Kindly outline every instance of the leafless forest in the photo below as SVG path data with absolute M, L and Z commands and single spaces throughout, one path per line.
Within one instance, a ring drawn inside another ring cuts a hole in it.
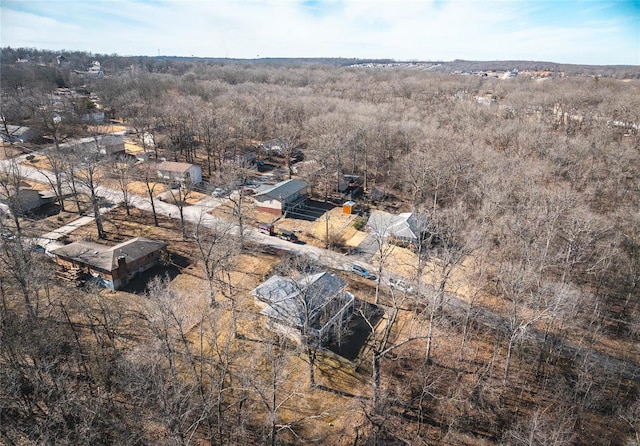
M 264 251 L 225 227 L 207 228 L 168 219 L 127 208 L 119 224 L 139 221 L 162 230 L 197 267 L 207 299 L 191 302 L 190 291 L 155 280 L 145 295 L 111 294 L 90 287 L 74 288 L 56 280 L 51 260 L 30 248 L 30 221 L 3 219 L 0 262 L 0 444 L 41 444 L 222 445 L 267 444 L 416 445 L 640 445 L 640 84 L 636 68 L 602 67 L 601 75 L 553 71 L 543 78 L 533 72 L 506 79 L 400 67 L 353 67 L 325 64 L 180 61 L 109 57 L 102 63 L 105 77 L 90 79 L 80 73 L 93 59 L 88 55 L 39 55 L 44 63 L 13 64 L 14 50 L 2 49 L 2 124 L 30 125 L 43 133 L 42 146 L 56 147 L 47 156 L 54 189 L 61 192 L 63 177 L 85 184 L 82 200 L 60 200 L 69 212 L 99 209 L 93 183 L 102 181 L 106 167 L 87 159 L 55 157 L 61 143 L 92 132 L 74 119 L 52 119 L 49 95 L 58 87 L 91 93 L 108 118 L 127 127 L 143 147 L 149 134 L 158 153 L 169 160 L 198 162 L 211 185 L 240 184 L 247 172 L 225 166 L 224 153 L 281 137 L 302 150 L 302 162 L 287 155 L 282 163 L 290 174 L 305 180 L 319 198 L 331 192 L 341 174 L 354 174 L 363 179 L 364 195 L 358 199 L 362 210 L 415 211 L 428 217 L 429 242 L 413 269 L 433 269 L 429 284 L 407 277 L 420 292 L 409 294 L 354 280 L 355 295 L 384 310 L 381 322 L 361 309 L 363 320 L 371 322 L 367 344 L 357 360 L 348 363 L 316 347 L 295 345 L 262 327 L 244 304 L 248 292 L 233 279 L 256 258 L 280 271 L 310 268 L 306 261 Z M 120 168 L 110 178 L 145 181 L 145 171 Z M 6 190 L 17 180 L 6 159 L 0 184 Z M 374 258 L 381 274 L 387 266 L 384 242 Z M 242 195 L 232 210 L 233 222 L 243 224 Z M 65 108 L 70 114 L 97 106 L 88 100 Z M 67 174 L 69 163 L 83 163 L 82 175 Z M 113 234 L 111 214 L 105 214 L 102 231 Z M 271 272 L 256 267 L 255 280 Z

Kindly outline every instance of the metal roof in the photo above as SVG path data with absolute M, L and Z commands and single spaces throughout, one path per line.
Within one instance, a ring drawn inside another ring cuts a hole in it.
M 273 276 L 250 292 L 268 305 L 261 313 L 278 320 L 285 322 L 290 326 L 301 327 L 307 318 L 313 324 L 324 307 L 330 302 L 339 297 L 346 286 L 346 282 L 336 275 L 325 272 L 315 274 L 296 280 L 279 276 Z
M 425 231 L 426 223 L 426 217 L 420 216 L 414 213 L 408 212 L 395 215 L 379 211 L 373 211 L 370 216 L 367 225 L 375 233 L 379 235 L 390 236 L 410 240 L 417 240 L 421 233 Z
M 256 190 L 256 196 L 268 196 L 275 199 L 285 199 L 304 189 L 308 185 L 304 181 L 293 179 L 289 179 L 270 186 L 262 186 Z
M 194 165 L 189 163 L 179 162 L 164 161 L 157 166 L 157 170 L 165 171 L 168 172 L 183 173 L 189 170 Z

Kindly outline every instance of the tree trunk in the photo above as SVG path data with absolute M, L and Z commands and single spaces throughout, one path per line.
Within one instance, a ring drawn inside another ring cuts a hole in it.
M 316 354 L 315 349 L 314 349 L 309 345 L 307 345 L 307 353 L 309 365 L 309 373 L 310 385 L 310 389 L 314 389 L 316 387 L 315 376 L 315 369 L 314 371 L 315 363 L 315 358 Z
M 94 220 L 95 220 L 98 233 L 98 239 L 105 239 L 106 237 L 103 227 L 102 220 L 99 208 L 98 200 L 94 193 L 92 193 L 92 201 L 94 216 Z
M 372 364 L 373 368 L 372 374 L 373 388 L 373 409 L 374 413 L 380 413 L 380 359 L 379 352 L 373 350 L 373 360 Z

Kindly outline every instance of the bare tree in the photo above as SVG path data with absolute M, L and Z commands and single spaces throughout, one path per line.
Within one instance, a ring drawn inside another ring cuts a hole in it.
M 248 174 L 247 170 L 239 166 L 234 165 L 226 168 L 222 174 L 225 183 L 232 192 L 229 196 L 229 201 L 231 204 L 233 215 L 237 223 L 237 234 L 239 242 L 240 250 L 244 250 L 245 238 L 245 215 L 246 211 L 245 206 L 246 198 L 244 185 Z
M 203 265 L 209 288 L 209 297 L 211 306 L 216 305 L 216 297 L 218 290 L 218 284 L 222 281 L 218 278 L 224 273 L 228 259 L 236 253 L 233 247 L 234 243 L 231 236 L 232 224 L 220 220 L 213 226 L 204 222 L 202 214 L 197 224 L 195 225 L 193 237 L 197 246 L 198 257 Z
M 7 204 L 8 213 L 13 217 L 16 233 L 21 234 L 21 228 L 20 219 L 29 203 L 33 199 L 23 193 L 23 182 L 24 178 L 19 166 L 14 158 L 7 163 L 0 165 L 0 192 L 4 197 Z
M 72 173 L 76 181 L 88 190 L 94 218 L 99 239 L 104 239 L 106 236 L 103 226 L 102 217 L 100 209 L 102 198 L 98 193 L 99 182 L 102 169 L 102 157 L 100 153 L 100 137 L 96 135 L 92 143 L 84 144 L 79 146 L 75 154 L 75 161 Z
M 245 384 L 252 392 L 257 400 L 257 405 L 264 410 L 266 430 L 263 440 L 272 446 L 278 445 L 278 436 L 283 431 L 294 432 L 292 426 L 281 421 L 281 414 L 287 403 L 300 393 L 301 384 L 294 380 L 296 368 L 289 360 L 291 355 L 284 338 L 275 337 L 263 340 L 263 348 L 258 350 L 260 359 L 253 362 L 251 366 L 245 370 L 243 378 Z
M 112 160 L 111 168 L 111 172 L 117 179 L 120 192 L 122 192 L 122 202 L 125 207 L 126 215 L 130 217 L 131 199 L 131 193 L 129 189 L 129 184 L 135 179 L 136 167 L 136 163 L 134 159 L 122 155 L 121 157 L 117 157 Z
M 174 185 L 167 185 L 172 199 L 172 203 L 177 206 L 180 218 L 182 235 L 185 240 L 188 237 L 186 224 L 184 215 L 184 211 L 187 206 L 189 206 L 188 200 L 192 193 L 195 185 L 194 185 L 189 177 L 179 183 L 175 188 Z M 147 187 L 149 187 L 149 183 L 147 183 Z
M 152 168 L 151 163 L 146 163 L 137 171 L 141 176 L 146 188 L 148 194 L 154 220 L 154 224 L 157 228 L 159 224 L 155 204 L 155 191 L 159 184 L 160 184 L 157 180 L 156 172 Z

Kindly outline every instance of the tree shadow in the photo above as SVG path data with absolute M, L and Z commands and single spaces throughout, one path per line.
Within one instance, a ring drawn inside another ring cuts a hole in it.
M 358 358 L 362 349 L 365 345 L 371 333 L 370 325 L 375 327 L 382 318 L 384 314 L 384 310 L 380 307 L 362 300 L 356 299 L 354 313 L 344 327 L 340 336 L 334 336 L 326 346 L 327 349 L 340 356 L 352 362 Z M 364 314 L 367 319 L 362 315 Z
M 146 294 L 149 289 L 149 285 L 155 277 L 168 278 L 170 282 L 181 273 L 182 269 L 186 267 L 191 263 L 189 259 L 176 253 L 171 253 L 171 262 L 167 265 L 159 264 L 139 274 L 127 283 L 121 290 L 137 294 Z

